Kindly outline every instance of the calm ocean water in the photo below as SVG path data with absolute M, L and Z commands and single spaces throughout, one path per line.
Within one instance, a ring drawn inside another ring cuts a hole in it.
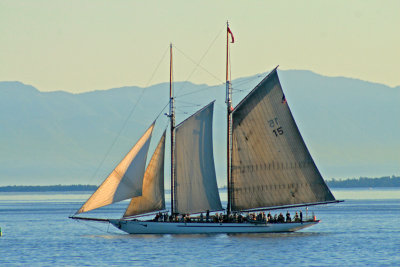
M 352 189 L 332 190 L 337 199 L 346 199 L 344 203 L 310 208 L 322 222 L 318 225 L 295 233 L 280 234 L 218 235 L 163 235 L 137 236 L 125 234 L 107 224 L 100 223 L 77 222 L 66 218 L 76 210 L 89 195 L 80 193 L 0 193 L 0 224 L 3 234 L 0 238 L 0 266 L 100 266 L 113 265 L 130 266 L 134 265 L 159 266 L 173 265 L 194 266 L 206 265 L 221 266 L 231 265 L 238 266 L 294 265 L 299 266 L 400 266 L 400 189 Z M 107 213 L 109 217 L 120 217 L 127 203 L 122 203 L 111 209 L 107 207 L 101 211 L 94 212 L 93 216 L 100 217 Z

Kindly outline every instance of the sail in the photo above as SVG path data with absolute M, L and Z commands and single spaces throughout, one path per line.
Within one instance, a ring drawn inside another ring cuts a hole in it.
M 146 161 L 148 151 L 152 133 L 154 126 L 154 122 L 139 140 L 105 180 L 86 202 L 76 213 L 77 214 L 99 208 L 110 204 L 141 195 L 142 193 L 142 187 Z
M 232 147 L 231 178 L 232 210 L 239 210 L 295 204 L 321 202 L 335 200 L 325 183 L 312 158 L 305 144 L 293 118 L 282 90 L 276 68 L 252 90 L 233 111 L 232 118 Z
M 176 127 L 175 152 L 175 201 L 176 212 L 181 214 L 201 212 L 208 210 L 222 210 L 216 179 L 213 153 L 212 130 L 213 108 L 214 101 L 208 105 L 184 121 Z
M 166 133 L 164 132 L 155 150 L 148 166 L 144 175 L 143 182 L 143 191 L 142 195 L 132 198 L 130 203 L 123 217 L 127 217 L 151 212 L 160 210 L 165 209 L 164 182 L 164 164 L 165 142 L 165 137 Z

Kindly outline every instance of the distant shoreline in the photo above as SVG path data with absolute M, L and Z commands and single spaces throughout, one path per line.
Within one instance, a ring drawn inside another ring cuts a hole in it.
M 373 178 L 368 178 L 364 177 L 342 180 L 331 179 L 326 181 L 327 184 L 331 189 L 336 188 L 380 188 L 384 187 L 389 188 L 400 188 L 400 177 L 391 176 L 391 177 L 387 177 Z M 98 186 L 92 185 L 59 185 L 37 186 L 18 186 L 15 185 L 11 186 L 0 186 L 0 193 L 3 192 L 46 192 L 87 191 L 92 192 L 96 190 Z M 226 187 L 223 187 L 219 189 L 226 189 Z
M 3 192 L 55 192 L 64 191 L 62 192 L 69 191 L 95 191 L 98 187 L 94 185 L 60 185 L 38 186 L 19 186 L 13 185 L 15 186 L 4 186 L 0 187 L 0 193 Z

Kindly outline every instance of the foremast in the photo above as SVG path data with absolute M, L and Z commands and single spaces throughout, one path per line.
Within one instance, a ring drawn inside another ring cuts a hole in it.
M 173 84 L 173 71 L 172 67 L 173 67 L 172 45 L 172 43 L 170 43 L 170 44 L 170 80 L 169 84 L 170 94 L 170 108 L 169 113 L 170 123 L 171 151 L 171 214 L 173 217 L 175 210 L 175 161 L 174 163 L 175 157 L 175 114 L 174 109 Z

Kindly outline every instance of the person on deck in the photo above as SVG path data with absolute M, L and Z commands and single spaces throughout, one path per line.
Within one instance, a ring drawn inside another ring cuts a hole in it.
M 218 213 L 216 213 L 213 217 L 213 221 L 214 223 L 218 222 L 219 218 L 218 217 Z
M 282 223 L 286 222 L 285 221 L 284 217 L 282 213 L 280 213 L 278 217 L 278 222 Z
M 296 211 L 294 221 L 296 222 L 300 221 L 299 217 L 297 212 Z
M 291 222 L 291 219 L 289 211 L 287 211 L 286 216 L 286 222 Z

